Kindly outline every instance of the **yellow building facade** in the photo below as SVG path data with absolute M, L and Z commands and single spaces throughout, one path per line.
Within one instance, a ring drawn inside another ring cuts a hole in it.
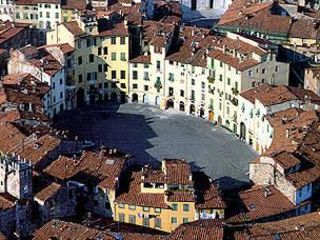
M 201 219 L 224 218 L 224 213 L 225 205 L 222 199 L 214 185 L 209 180 L 206 176 L 198 177 L 191 172 L 189 164 L 182 160 L 163 160 L 161 170 L 156 170 L 148 168 L 144 168 L 140 171 L 133 171 L 127 179 L 130 179 L 129 185 L 124 192 L 120 192 L 115 201 L 115 205 L 114 220 L 151 228 L 167 232 L 172 232 L 181 224 L 195 221 Z M 204 186 L 204 188 L 199 189 L 198 186 Z
M 116 24 L 110 29 L 98 32 L 98 23 L 94 20 L 89 23 L 82 21 L 73 21 L 60 24 L 57 29 L 52 31 L 47 34 L 47 43 L 52 44 L 69 43 L 75 48 L 74 55 L 74 80 L 76 88 L 77 96 L 76 95 L 78 105 L 93 103 L 104 100 L 109 100 L 115 102 L 125 102 L 128 94 L 128 71 L 129 49 L 129 35 L 126 23 L 122 22 Z

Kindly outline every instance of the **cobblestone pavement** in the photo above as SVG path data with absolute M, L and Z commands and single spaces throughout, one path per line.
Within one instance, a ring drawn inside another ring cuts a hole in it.
M 116 148 L 123 151 L 126 151 L 135 156 L 136 160 L 141 164 L 149 164 L 156 165 L 162 158 L 183 158 L 192 164 L 192 168 L 201 170 L 214 179 L 219 179 L 222 187 L 227 188 L 232 188 L 244 183 L 248 182 L 248 163 L 257 156 L 246 144 L 240 141 L 230 133 L 224 129 L 217 127 L 205 120 L 171 110 L 162 111 L 156 107 L 146 105 L 134 104 L 125 104 L 116 107 L 114 106 L 100 107 L 75 113 L 69 113 L 61 119 L 57 121 L 57 125 L 61 127 L 67 128 L 72 132 L 78 135 L 81 139 L 92 140 L 98 145 L 103 145 Z

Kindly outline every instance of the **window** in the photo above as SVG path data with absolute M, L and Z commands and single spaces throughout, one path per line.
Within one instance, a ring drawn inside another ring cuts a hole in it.
M 201 82 L 201 88 L 204 89 L 205 89 L 205 82 Z
M 80 39 L 77 43 L 79 49 L 80 47 L 81 49 L 81 41 Z
M 183 223 L 188 223 L 188 221 L 189 223 L 188 218 L 183 218 Z
M 111 37 L 111 44 L 115 45 L 116 43 L 116 37 Z
M 150 218 L 143 218 L 143 226 L 148 227 L 149 227 L 150 224 L 149 219 Z
M 183 210 L 184 212 L 188 212 L 189 210 L 189 204 L 183 204 Z
M 279 70 L 279 66 L 276 66 L 275 68 L 275 72 L 278 72 Z
M 89 47 L 91 46 L 91 39 L 86 39 L 86 46 Z
M 223 67 L 223 63 L 224 62 L 220 61 L 220 67 Z
M 117 77 L 116 70 L 112 70 L 111 73 L 112 77 L 111 75 L 112 79 L 116 79 Z
M 144 67 L 145 68 L 149 68 L 149 64 L 146 64 L 145 62 Z
M 184 90 L 180 90 L 180 96 L 183 97 L 184 97 Z
M 171 223 L 174 224 L 178 223 L 177 222 L 177 218 L 176 217 L 172 217 L 171 219 Z
M 171 206 L 173 211 L 177 211 L 178 209 L 178 204 L 174 203 L 172 203 Z
M 119 213 L 118 216 L 120 222 L 125 222 L 125 214 L 121 213 Z
M 57 19 L 59 19 L 59 13 L 55 13 L 56 20 Z
M 64 98 L 63 97 L 63 92 L 61 90 L 60 95 L 60 99 Z
M 195 83 L 195 79 L 191 79 L 191 85 L 193 85 L 194 87 Z
M 252 82 L 252 87 L 255 87 L 255 81 Z
M 145 212 L 149 212 L 150 210 L 150 208 L 148 207 L 143 207 L 143 211 Z
M 173 73 L 169 73 L 169 77 L 168 80 L 170 81 L 174 81 L 174 74 Z
M 161 229 L 161 218 L 155 218 L 154 221 L 154 227 L 157 228 Z
M 252 70 L 249 70 L 248 72 L 248 76 L 252 76 Z
M 222 81 L 222 74 L 219 75 L 219 80 Z
M 145 81 L 149 81 L 150 80 L 149 77 L 149 73 L 148 72 L 144 72 L 144 79 Z
M 126 72 L 123 70 L 121 70 L 120 73 L 120 77 L 121 79 L 125 79 L 126 77 Z
M 210 0 L 209 4 L 209 8 L 212 9 L 213 7 L 213 0 Z
M 161 213 L 161 208 L 155 208 L 155 213 Z
M 81 65 L 82 63 L 82 57 L 78 57 L 78 65 Z
M 129 215 L 129 223 L 132 224 L 136 224 L 136 216 L 133 215 Z
M 108 47 L 104 47 L 103 49 L 104 55 L 107 55 L 108 53 Z
M 138 89 L 138 85 L 137 84 L 133 84 L 132 87 L 134 89 Z
M 122 52 L 121 51 L 120 56 L 121 61 L 126 61 L 126 54 Z
M 64 84 L 63 83 L 63 79 L 61 77 L 60 81 L 60 85 Z
M 99 64 L 98 67 L 98 72 L 102 72 L 102 64 Z
M 227 84 L 230 85 L 231 81 L 231 79 L 229 78 L 227 78 Z
M 139 79 L 138 78 L 138 72 L 137 71 L 133 71 L 132 74 L 132 78 L 135 80 Z
M 120 87 L 124 89 L 125 87 L 126 89 L 126 84 L 125 83 L 121 83 Z
M 135 210 L 136 208 L 136 206 L 131 204 L 129 206 L 130 211 L 131 210 Z
M 95 55 L 91 54 L 89 56 L 89 62 L 94 62 L 94 56 Z
M 106 64 L 104 64 L 104 71 L 107 72 L 108 70 L 108 65 Z
M 121 203 L 119 203 L 119 208 L 125 208 L 125 204 Z
M 123 44 L 121 45 L 125 44 L 126 40 L 125 42 L 125 37 L 120 37 L 120 44 Z
M 114 61 L 116 60 L 116 54 L 117 53 L 113 52 L 111 54 L 111 60 Z
M 78 76 L 78 82 L 81 83 L 83 82 L 83 76 L 84 75 L 80 74 Z
M 149 86 L 148 85 L 144 85 L 144 91 L 148 91 L 149 90 Z
M 238 90 L 238 82 L 235 82 L 235 90 L 239 91 Z
M 160 71 L 160 61 L 157 61 L 156 65 L 157 67 L 157 71 Z
M 265 68 L 263 68 L 261 72 L 263 73 L 261 74 L 265 74 Z
M 102 48 L 100 46 L 98 49 L 98 55 L 101 55 L 102 53 Z

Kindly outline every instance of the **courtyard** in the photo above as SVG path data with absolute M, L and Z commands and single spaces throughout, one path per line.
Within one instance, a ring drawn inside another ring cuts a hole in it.
M 89 140 L 94 142 L 98 146 L 105 145 L 131 154 L 139 164 L 148 164 L 156 166 L 164 158 L 183 158 L 190 163 L 194 169 L 203 171 L 213 179 L 218 179 L 220 186 L 226 189 L 233 188 L 248 182 L 248 163 L 258 155 L 248 146 L 226 130 L 220 127 L 215 126 L 211 123 L 203 119 L 183 114 L 170 109 L 170 110 L 163 111 L 153 106 L 137 104 L 124 104 L 117 106 L 111 105 L 105 106 L 91 107 L 85 110 L 73 112 L 68 112 L 56 121 L 56 127 L 62 129 L 67 129 L 82 140 Z

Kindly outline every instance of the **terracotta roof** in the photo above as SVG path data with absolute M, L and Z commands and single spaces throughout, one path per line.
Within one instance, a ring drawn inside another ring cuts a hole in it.
M 140 55 L 134 58 L 129 60 L 130 63 L 141 63 L 150 64 L 151 62 L 150 55 Z
M 55 44 L 42 46 L 45 48 L 56 47 L 60 49 L 64 54 L 68 54 L 73 52 L 74 50 L 75 52 L 75 48 L 74 48 L 70 45 L 68 43 L 65 43 L 61 44 Z
M 141 180 L 142 172 L 140 171 L 132 171 L 128 177 L 129 181 L 127 186 L 122 186 L 119 196 L 116 198 L 115 202 L 119 203 L 134 204 L 140 206 L 154 207 L 163 208 L 168 208 L 169 206 L 165 203 L 164 198 L 164 194 L 158 193 L 141 193 Z
M 174 239 L 185 240 L 223 240 L 224 238 L 224 233 L 223 226 L 221 222 L 217 220 L 200 220 L 193 222 L 180 225 L 174 232 L 167 236 L 162 239 L 165 240 Z
M 195 202 L 196 200 L 196 196 L 191 191 L 185 190 L 175 190 L 177 191 L 172 191 L 168 193 L 168 202 Z
M 160 47 L 164 46 L 167 37 L 165 35 L 169 36 L 168 37 L 168 38 L 173 36 L 174 32 L 176 29 L 176 25 L 175 25 L 171 23 L 165 23 L 154 21 L 143 21 L 142 29 L 142 33 L 143 39 L 146 42 Z
M 69 21 L 71 22 L 66 22 L 62 23 L 66 28 L 73 36 L 78 37 L 85 34 L 85 32 L 81 29 L 76 21 Z
M 73 10 L 75 9 L 81 11 L 86 9 L 87 5 L 86 0 L 63 0 L 65 1 L 61 1 L 61 8 L 67 10 Z
M 49 185 L 36 194 L 35 193 L 35 198 L 43 202 L 44 202 L 51 198 L 55 196 L 62 187 L 60 184 L 54 182 Z
M 272 240 L 276 239 L 287 240 L 297 239 L 302 240 L 315 240 L 319 239 L 320 233 L 320 213 L 318 212 L 308 214 L 279 221 L 257 224 L 248 227 L 242 232 L 237 232 L 235 240 L 244 240 L 248 239 L 257 240 Z
M 124 22 L 120 22 L 122 23 L 117 23 L 113 25 L 113 24 L 109 27 L 105 28 L 108 25 L 104 24 L 103 26 L 104 28 L 100 28 L 99 31 L 99 35 L 102 36 L 129 36 L 129 33 L 128 28 L 125 24 Z
M 320 103 L 320 97 L 313 92 L 309 90 L 301 88 L 295 87 L 291 87 L 282 85 L 274 86 L 267 84 L 263 84 L 239 94 L 244 98 L 248 100 L 254 104 L 255 99 L 259 100 L 264 106 L 269 106 L 295 100 L 308 101 L 316 103 Z
M 4 22 L 0 21 L 0 45 L 2 49 L 3 44 L 7 42 L 8 41 L 10 41 L 16 37 L 19 37 L 19 35 L 20 34 L 27 29 L 27 26 L 23 26 L 18 24 L 15 24 L 11 22 Z M 20 36 L 20 37 L 24 37 L 22 36 Z
M 46 134 L 37 139 L 36 138 L 32 140 L 20 145 L 19 147 L 15 149 L 16 154 L 17 154 L 31 162 L 35 166 L 48 156 L 52 151 L 57 151 L 57 149 L 60 145 L 61 141 L 56 137 L 50 135 L 50 134 Z
M 10 209 L 14 210 L 13 209 L 15 206 L 16 205 L 15 200 L 13 197 L 5 193 L 0 193 L 0 210 L 6 210 Z
M 15 126 L 11 123 L 5 122 L 0 122 L 0 151 L 9 154 L 14 152 L 14 149 L 26 139 L 26 135 L 25 135 Z
M 227 221 L 231 223 L 243 222 L 252 221 L 277 215 L 281 214 L 286 213 L 295 209 L 295 205 L 288 200 L 282 193 L 273 186 L 253 186 L 251 189 L 243 191 L 239 193 L 240 203 L 243 207 L 243 209 L 237 208 L 240 212 L 228 219 Z
M 48 166 L 45 170 L 45 172 L 54 177 L 58 178 L 62 180 L 71 179 L 84 183 L 91 182 L 97 185 L 102 188 L 110 189 L 114 189 L 116 188 L 121 174 L 124 168 L 126 163 L 129 159 L 125 154 L 119 152 L 110 154 L 106 151 L 103 150 L 99 152 L 84 151 L 79 159 L 76 158 L 74 159 L 62 156 Z
M 183 184 L 181 185 L 193 184 L 192 177 L 191 169 L 190 166 L 185 160 L 181 159 L 163 159 L 164 163 L 166 179 L 166 183 L 169 184 Z
M 81 240 L 93 239 L 116 240 L 110 233 L 104 232 L 78 224 L 70 222 L 67 222 L 59 220 L 52 220 L 43 226 L 34 232 L 33 236 L 33 240 L 37 240 L 58 239 Z
M 277 13 L 277 8 L 281 8 L 278 2 L 274 1 L 273 3 L 270 1 L 265 2 L 245 0 L 235 0 L 219 21 L 218 25 L 228 28 L 252 29 L 259 32 L 275 34 L 280 34 L 287 37 L 310 39 L 320 39 L 319 31 L 319 27 L 313 19 L 294 19 L 290 16 L 283 16 Z

